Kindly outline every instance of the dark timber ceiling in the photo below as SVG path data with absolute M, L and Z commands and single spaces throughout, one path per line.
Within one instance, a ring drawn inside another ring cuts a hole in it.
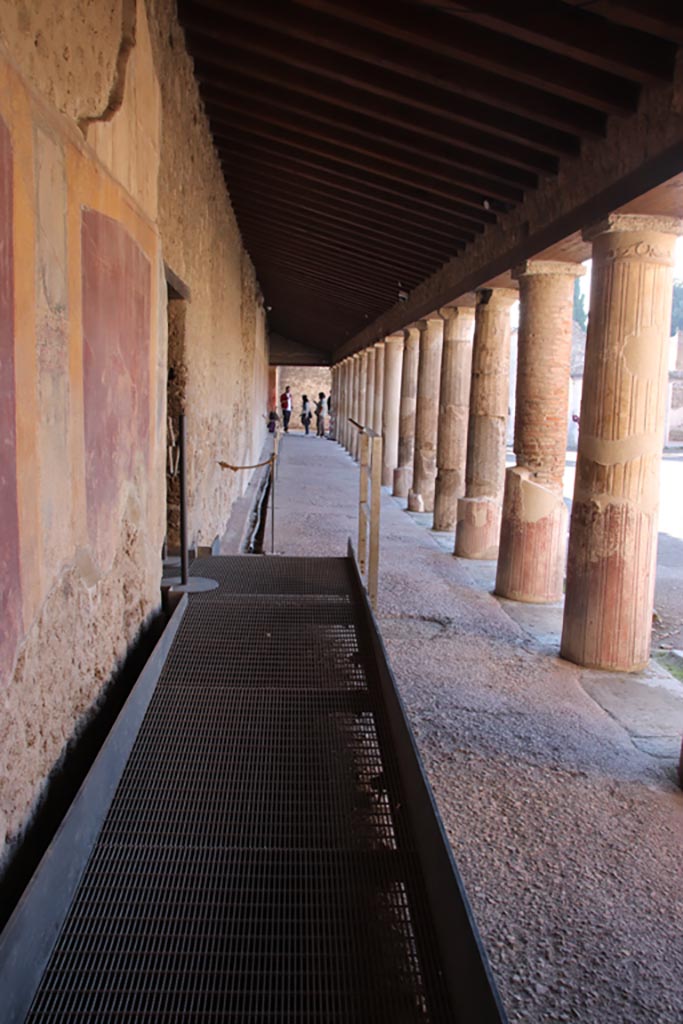
M 368 324 L 468 245 L 549 176 L 556 176 L 561 159 L 579 154 L 583 140 L 604 137 L 608 118 L 634 114 L 642 88 L 672 81 L 677 46 L 683 43 L 683 0 L 598 0 L 587 2 L 474 0 L 470 3 L 388 0 L 179 0 L 179 13 L 240 228 L 264 293 L 272 332 L 329 353 Z

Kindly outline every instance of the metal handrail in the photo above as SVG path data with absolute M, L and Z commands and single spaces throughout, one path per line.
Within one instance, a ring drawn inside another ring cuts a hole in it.
M 380 525 L 382 450 L 382 435 L 350 418 L 349 422 L 358 429 L 360 437 L 359 455 L 360 473 L 358 542 L 358 562 L 361 575 L 366 577 L 366 587 L 371 605 L 375 611 L 377 607 Z

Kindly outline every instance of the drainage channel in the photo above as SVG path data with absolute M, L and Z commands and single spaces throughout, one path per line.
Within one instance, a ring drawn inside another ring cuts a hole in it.
M 160 1021 L 458 1022 L 500 1024 L 504 1016 L 465 896 L 353 560 L 234 556 L 197 559 L 191 573 L 219 580 L 218 590 L 190 595 L 176 612 L 156 682 L 149 682 L 117 785 L 81 797 L 102 820 L 64 912 L 50 921 L 50 873 L 84 841 L 66 825 L 59 856 L 43 865 L 0 942 L 0 981 L 10 1020 L 45 1022 L 133 1020 Z

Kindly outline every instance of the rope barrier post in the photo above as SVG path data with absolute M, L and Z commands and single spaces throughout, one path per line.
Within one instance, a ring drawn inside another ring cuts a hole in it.
M 187 585 L 189 572 L 187 534 L 187 486 L 186 463 L 186 416 L 182 412 L 179 416 L 179 459 L 180 491 L 180 528 L 181 582 L 183 586 Z

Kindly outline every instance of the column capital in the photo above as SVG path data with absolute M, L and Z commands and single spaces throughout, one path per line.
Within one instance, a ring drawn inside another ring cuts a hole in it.
M 384 339 L 378 341 L 372 346 L 371 347 L 375 349 L 383 349 L 384 347 Z
M 439 313 L 444 321 L 459 319 L 473 318 L 475 314 L 475 306 L 467 305 L 450 304 L 439 309 Z
M 592 241 L 600 235 L 611 233 L 633 233 L 650 232 L 678 236 L 683 234 L 683 219 L 672 217 L 642 214 L 621 214 L 613 213 L 601 221 L 589 226 L 583 230 L 582 234 L 584 241 Z M 634 251 L 632 255 L 648 256 L 648 251 L 639 252 Z M 631 255 L 630 252 L 623 255 Z
M 514 302 L 519 300 L 519 293 L 517 289 L 507 288 L 481 288 L 476 290 L 477 298 L 477 308 L 484 306 L 504 310 L 512 306 Z
M 433 324 L 443 325 L 444 317 L 442 316 L 440 311 L 435 311 L 426 317 L 420 320 L 415 322 L 414 326 L 420 331 L 425 331 Z
M 403 331 L 399 331 L 386 336 L 384 340 L 385 345 L 396 345 L 400 344 L 403 347 L 405 339 Z
M 570 261 L 536 260 L 528 260 L 512 269 L 512 278 L 518 280 L 525 277 L 538 276 L 561 276 L 580 277 L 586 273 L 586 269 L 579 263 Z
M 417 322 L 414 322 L 405 327 L 403 333 L 406 347 L 412 348 L 418 345 L 420 330 Z

